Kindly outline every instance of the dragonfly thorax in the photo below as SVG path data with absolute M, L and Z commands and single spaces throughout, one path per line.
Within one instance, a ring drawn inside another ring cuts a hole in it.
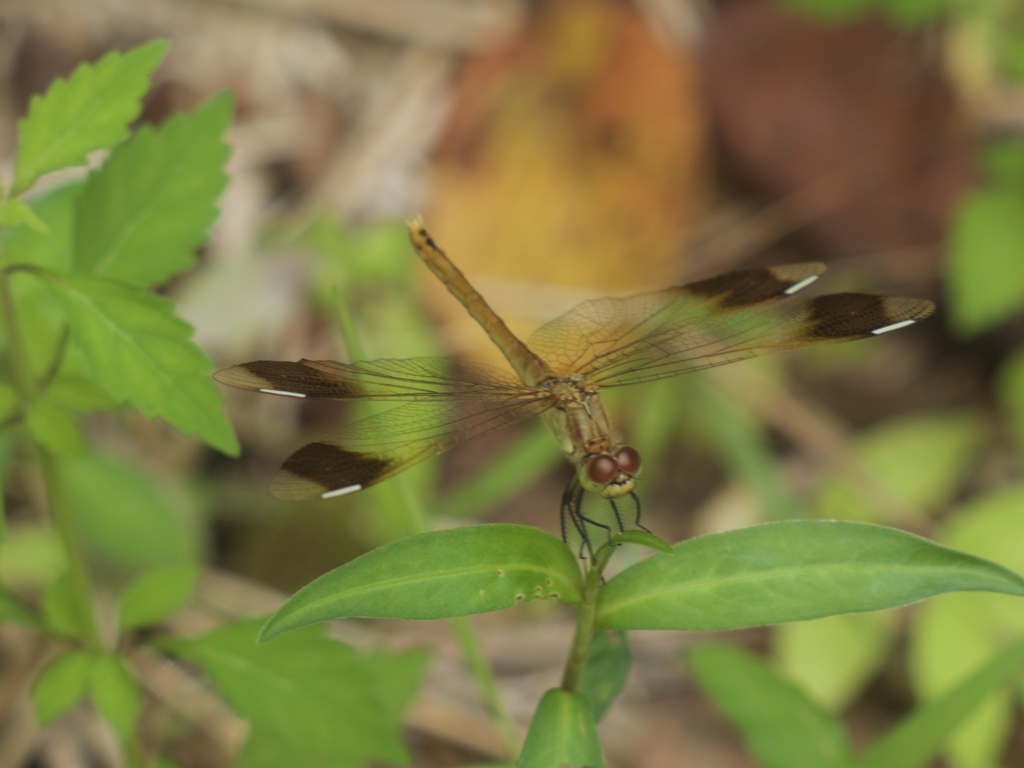
M 617 498 L 631 492 L 635 484 L 635 476 L 640 466 L 640 457 L 635 449 L 623 445 L 613 437 L 609 418 L 595 386 L 577 373 L 565 377 L 551 378 L 540 385 L 549 390 L 556 402 L 544 415 L 549 427 L 576 468 L 578 479 L 583 488 L 607 498 Z

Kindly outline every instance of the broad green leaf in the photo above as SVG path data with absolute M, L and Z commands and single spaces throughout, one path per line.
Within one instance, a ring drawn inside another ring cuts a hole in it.
M 595 722 L 599 722 L 620 692 L 626 681 L 631 665 L 631 656 L 626 634 L 620 631 L 597 631 L 593 637 L 590 651 L 580 679 L 579 691 L 589 702 L 592 708 Z
M 741 732 L 745 743 L 761 768 L 837 768 L 848 765 L 851 753 L 842 724 L 791 682 L 781 677 L 769 664 L 738 648 L 724 645 L 703 645 L 689 649 L 686 656 L 697 682 L 718 708 Z
M 220 405 L 220 396 L 210 376 L 212 366 L 208 358 L 190 339 L 192 328 L 172 314 L 174 304 L 143 289 L 104 279 L 71 275 L 61 278 L 51 275 L 50 281 L 60 298 L 74 333 L 73 340 L 85 353 L 92 366 L 92 376 L 118 401 L 129 401 L 148 417 L 158 416 L 186 434 L 195 434 L 215 448 L 230 455 L 237 455 L 239 445 Z
M 24 604 L 2 586 L 0 586 L 0 622 L 15 622 L 34 627 L 40 627 L 40 623 L 33 612 Z
M 341 768 L 364 766 L 371 761 L 406 764 L 408 757 L 401 743 L 400 716 L 415 691 L 427 660 L 422 653 L 360 652 L 324 637 L 318 628 L 301 630 L 268 644 L 256 644 L 258 621 L 228 625 L 196 639 L 166 638 L 157 644 L 194 662 L 204 670 L 229 706 L 251 724 L 250 736 L 236 765 L 252 768 L 325 765 Z
M 206 238 L 207 229 L 217 215 L 216 200 L 227 182 L 224 167 L 230 152 L 222 137 L 231 119 L 232 97 L 224 93 L 188 115 L 177 113 L 157 128 L 142 126 L 130 140 L 117 147 L 102 168 L 89 177 L 76 220 L 76 260 L 81 271 L 141 286 L 156 285 L 191 267 L 195 262 L 195 250 Z
M 51 526 L 38 524 L 21 524 L 10 526 L 0 551 L 0 580 L 11 589 L 26 589 L 37 592 L 53 582 L 66 568 L 66 554 L 56 533 Z
M 48 397 L 45 396 L 33 402 L 26 413 L 26 425 L 36 442 L 56 454 L 81 454 L 85 449 L 85 444 L 75 419 L 67 410 L 57 405 Z
M 948 302 L 952 328 L 961 337 L 975 336 L 1004 322 L 1019 311 L 1024 301 L 1024 271 L 1019 266 L 1020 254 L 1024 252 L 1024 193 L 1017 189 L 992 188 L 974 191 L 961 201 L 954 217 L 949 254 Z
M 1024 579 L 999 565 L 941 546 L 902 531 L 871 525 L 845 522 L 797 521 L 773 523 L 691 539 L 676 545 L 672 555 L 658 554 L 626 569 L 608 581 L 598 595 L 597 626 L 608 629 L 667 629 L 716 631 L 895 607 L 947 591 L 991 591 L 1024 596 Z
M 61 463 L 61 476 L 66 487 L 76 530 L 91 551 L 107 564 L 133 570 L 180 563 L 197 558 L 199 546 L 193 524 L 187 517 L 187 499 L 180 498 L 157 477 L 124 458 L 93 453 L 82 457 L 65 457 Z
M 948 740 L 950 733 L 970 715 L 984 698 L 1013 678 L 1019 679 L 1024 652 L 1024 640 L 1017 640 L 944 695 L 916 708 L 906 719 L 884 737 L 875 742 L 854 765 L 865 768 L 917 768 L 926 764 L 936 756 L 941 746 Z
M 907 509 L 905 513 L 881 515 L 876 507 L 874 495 L 847 474 L 834 473 L 823 482 L 815 503 L 815 512 L 822 518 L 869 521 L 904 522 L 913 519 L 915 510 L 931 510 L 943 503 L 956 491 L 972 461 L 980 441 L 982 425 L 980 415 L 972 412 L 955 412 L 932 415 L 915 416 L 889 421 L 858 438 L 854 450 L 858 459 L 897 504 Z
M 107 720 L 122 739 L 128 738 L 134 732 L 141 710 L 141 699 L 138 681 L 123 659 L 115 653 L 108 653 L 97 657 L 93 661 L 90 677 L 89 691 L 91 700 L 101 715 Z
M 1024 635 L 1024 616 L 1014 600 L 1000 595 L 953 595 L 937 597 L 917 611 L 914 631 L 910 636 L 910 667 L 912 684 L 919 697 L 929 700 L 944 694 L 965 679 L 1001 650 L 1006 638 Z M 1018 544 L 1024 537 L 1024 519 L 1019 512 L 1024 506 L 1024 486 L 1016 485 L 981 496 L 958 509 L 947 529 L 939 535 L 943 542 L 986 557 L 1015 569 L 1024 569 L 1024 552 Z M 950 761 L 958 768 L 996 765 L 1010 735 L 1014 715 L 1010 695 L 1003 691 L 992 694 L 953 735 L 949 747 Z
M 773 655 L 781 672 L 830 711 L 839 711 L 854 699 L 886 660 L 893 644 L 896 613 L 886 612 L 845 614 L 811 621 L 787 623 L 777 627 L 773 633 Z
M 0 204 L 0 227 L 12 227 L 25 226 L 42 234 L 48 233 L 49 227 L 35 212 L 28 204 L 19 198 L 9 198 Z
M 1007 425 L 1016 443 L 1018 455 L 1024 458 L 1024 349 L 1017 349 L 1006 359 L 999 373 L 997 381 L 997 389 L 1001 404 L 1008 418 Z
M 122 594 L 120 604 L 120 627 L 122 632 L 155 624 L 173 613 L 187 603 L 193 592 L 199 573 L 199 567 L 190 563 L 184 563 L 154 568 L 145 572 L 133 581 Z
M 550 689 L 544 695 L 534 715 L 516 768 L 601 768 L 605 765 L 595 727 L 591 706 L 585 697 L 580 694 L 557 689 Z
M 568 604 L 579 602 L 582 588 L 578 565 L 567 547 L 555 537 L 532 527 L 503 524 L 489 524 L 431 532 L 384 545 L 328 573 L 296 592 L 267 622 L 260 637 L 263 641 L 297 627 L 332 619 L 354 617 L 409 619 L 436 619 L 501 610 L 532 599 L 556 598 Z
M 32 695 L 37 719 L 44 726 L 77 704 L 85 696 L 89 682 L 92 660 L 87 651 L 71 650 L 57 657 L 42 671 L 33 688 Z
M 112 146 L 126 138 L 129 125 L 141 112 L 141 99 L 149 87 L 151 75 L 167 52 L 167 41 L 156 40 L 125 53 L 111 52 L 94 64 L 81 64 L 68 79 L 55 80 L 45 94 L 31 98 L 28 115 L 19 122 L 19 142 L 16 172 L 11 194 L 18 195 L 33 184 L 42 174 L 67 166 L 84 165 L 88 152 Z

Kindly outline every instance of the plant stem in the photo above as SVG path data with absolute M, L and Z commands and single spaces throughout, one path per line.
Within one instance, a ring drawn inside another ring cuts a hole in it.
M 102 640 L 94 605 L 92 582 L 77 542 L 56 460 L 52 453 L 43 446 L 37 444 L 37 449 L 53 525 L 57 530 L 67 558 L 76 613 L 86 646 L 94 651 L 102 648 Z M 14 383 L 19 396 L 22 411 L 27 412 L 37 396 L 26 348 L 22 337 L 10 282 L 11 271 L 0 271 L 0 307 L 7 332 L 9 359 Z
M 602 581 L 602 573 L 604 568 L 614 551 L 614 547 L 605 545 L 596 554 L 591 567 L 587 572 L 584 587 L 583 598 L 577 610 L 577 624 L 570 652 L 563 675 L 561 687 L 564 691 L 574 692 L 578 689 L 590 651 L 595 626 L 597 598 Z
M 459 643 L 464 660 L 475 678 L 486 708 L 497 724 L 509 761 L 517 758 L 520 745 L 520 736 L 517 728 L 503 705 L 492 670 L 485 656 L 477 635 L 467 617 L 458 617 L 448 620 Z

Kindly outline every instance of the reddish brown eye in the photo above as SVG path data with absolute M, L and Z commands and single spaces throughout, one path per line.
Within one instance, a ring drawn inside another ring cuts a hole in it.
M 618 466 L 615 460 L 607 456 L 601 455 L 594 458 L 588 466 L 587 473 L 590 480 L 599 485 L 606 485 L 614 479 L 618 472 Z
M 615 459 L 618 467 L 624 472 L 631 475 L 635 475 L 640 470 L 641 460 L 639 453 L 635 449 L 625 446 L 617 452 Z

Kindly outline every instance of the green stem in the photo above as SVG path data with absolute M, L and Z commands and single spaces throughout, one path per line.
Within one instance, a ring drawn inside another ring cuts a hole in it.
M 606 544 L 597 552 L 593 563 L 586 575 L 582 602 L 577 609 L 577 624 L 570 652 L 563 675 L 561 687 L 564 691 L 574 692 L 578 690 L 582 676 L 590 651 L 595 628 L 597 598 L 602 581 L 602 573 L 615 548 Z
M 458 642 L 464 659 L 480 690 L 486 709 L 496 722 L 509 760 L 513 761 L 517 758 L 520 744 L 520 736 L 517 728 L 503 705 L 492 669 L 486 658 L 476 632 L 466 617 L 458 617 L 448 620 Z
M 94 605 L 92 582 L 77 541 L 55 457 L 41 444 L 37 449 L 52 520 L 62 543 L 70 570 L 73 599 L 86 646 L 94 650 L 102 649 L 102 640 Z M 27 412 L 36 398 L 37 393 L 21 331 L 10 283 L 11 271 L 2 271 L 0 275 L 0 307 L 7 331 L 8 348 L 13 380 L 21 402 L 22 411 Z

